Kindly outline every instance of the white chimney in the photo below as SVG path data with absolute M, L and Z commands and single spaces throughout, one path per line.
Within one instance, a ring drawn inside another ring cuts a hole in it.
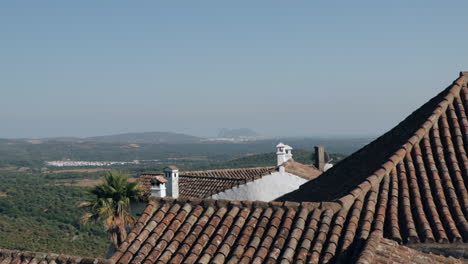
M 277 166 L 279 166 L 286 162 L 286 154 L 285 147 L 287 146 L 280 142 L 276 147 L 277 149 L 276 155 L 277 153 Z
M 288 145 L 286 145 L 280 142 L 276 147 L 277 149 L 277 153 L 276 151 L 277 157 L 277 166 L 279 166 L 286 162 L 287 161 L 292 158 L 292 147 Z
M 178 198 L 179 194 L 179 171 L 177 167 L 173 166 L 169 166 L 169 167 L 164 168 L 164 176 L 167 181 L 167 196 L 169 196 L 173 198 Z
M 166 185 L 167 181 L 165 177 L 164 176 L 156 175 L 158 176 L 153 176 L 151 179 L 151 189 L 150 187 L 151 192 L 151 196 L 160 197 L 165 197 L 166 195 Z
M 285 146 L 286 156 L 286 161 L 290 160 L 292 157 L 292 152 L 293 148 L 291 146 L 287 145 Z

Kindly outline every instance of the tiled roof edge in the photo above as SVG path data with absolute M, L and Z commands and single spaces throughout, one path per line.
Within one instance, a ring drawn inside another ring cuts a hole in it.
M 342 207 L 336 202 L 293 202 L 287 201 L 283 202 L 273 201 L 269 202 L 257 201 L 251 201 L 245 200 L 245 201 L 213 199 L 187 199 L 181 198 L 175 199 L 167 197 L 150 197 L 148 204 L 126 239 L 122 244 L 110 258 L 114 262 L 118 260 L 126 251 L 130 245 L 130 241 L 136 238 L 141 231 L 141 228 L 146 225 L 146 222 L 157 209 L 162 207 L 167 203 L 170 207 L 175 204 L 178 204 L 182 207 L 189 205 L 195 207 L 195 206 L 210 207 L 217 209 L 224 207 L 233 208 L 233 207 L 252 208 L 268 208 L 277 209 L 281 208 L 288 209 L 292 209 L 298 211 L 304 209 L 311 211 L 317 208 L 321 210 L 328 210 L 334 213 L 338 212 Z
M 63 254 L 48 253 L 28 251 L 16 250 L 12 250 L 8 249 L 0 248 L 0 257 L 8 258 L 9 257 L 13 258 L 28 259 L 33 259 L 35 258 L 39 260 L 46 260 L 50 261 L 54 260 L 58 260 L 62 263 L 66 263 L 68 261 L 72 261 L 73 263 L 88 264 L 114 264 L 115 262 L 107 259 L 97 258 L 82 257 L 78 256 L 74 256 Z
M 372 186 L 378 185 L 385 175 L 387 175 L 397 164 L 403 160 L 406 154 L 411 151 L 414 145 L 419 143 L 420 141 L 432 127 L 434 122 L 437 122 L 439 118 L 453 101 L 455 97 L 459 95 L 461 88 L 467 85 L 468 77 L 468 72 L 461 72 L 459 78 L 455 80 L 449 88 L 446 96 L 442 98 L 430 116 L 425 120 L 417 131 L 396 151 L 389 158 L 387 162 L 386 162 L 363 182 L 359 184 L 356 188 L 346 195 L 338 199 L 337 202 L 344 208 L 348 209 L 353 203 L 355 199 L 364 194 L 372 188 Z
M 299 209 L 303 208 L 312 209 L 316 208 L 325 209 L 330 209 L 335 212 L 339 211 L 342 207 L 339 203 L 335 202 L 299 202 L 283 201 L 285 202 L 275 201 L 266 202 L 262 201 L 236 200 L 212 199 L 187 199 L 181 198 L 175 199 L 168 197 L 149 197 L 149 203 L 157 206 L 158 205 L 164 203 L 168 203 L 173 204 L 175 203 L 184 204 L 188 203 L 192 205 L 197 205 L 219 207 L 232 207 L 236 206 L 252 208 L 260 207 L 261 208 L 266 208 L 270 207 L 275 208 L 288 208 Z

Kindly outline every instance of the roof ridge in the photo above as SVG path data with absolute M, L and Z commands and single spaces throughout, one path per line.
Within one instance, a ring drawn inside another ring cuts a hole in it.
M 453 82 L 450 86 L 439 94 L 447 93 L 441 98 L 431 113 L 422 123 L 412 136 L 402 144 L 400 148 L 393 152 L 393 153 L 381 167 L 376 170 L 362 182 L 353 189 L 347 194 L 337 199 L 337 202 L 341 204 L 344 208 L 348 208 L 353 204 L 354 200 L 360 196 L 364 195 L 374 186 L 378 185 L 385 175 L 389 173 L 394 167 L 404 159 L 405 155 L 411 151 L 415 144 L 418 144 L 430 130 L 447 108 L 460 93 L 461 89 L 467 85 L 468 77 L 468 72 L 461 72 L 460 77 Z M 426 104 L 416 110 L 404 120 L 395 127 L 397 127 L 409 118 L 413 116 L 413 114 L 425 106 Z M 437 96 L 430 100 L 437 99 Z

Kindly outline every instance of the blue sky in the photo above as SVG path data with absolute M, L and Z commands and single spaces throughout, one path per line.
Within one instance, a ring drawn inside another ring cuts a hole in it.
M 468 70 L 467 1 L 235 1 L 0 1 L 0 111 L 0 137 L 89 136 L 129 132 L 156 131 L 172 131 L 204 136 L 214 136 L 219 128 L 249 127 L 266 136 L 359 136 L 378 135 L 389 129 L 452 82 L 461 70 Z

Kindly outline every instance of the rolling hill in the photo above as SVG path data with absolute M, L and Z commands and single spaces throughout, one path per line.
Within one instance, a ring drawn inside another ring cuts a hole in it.
M 175 143 L 180 144 L 191 143 L 195 143 L 200 142 L 201 138 L 185 134 L 169 132 L 142 132 L 140 133 L 128 133 L 112 135 L 104 136 L 90 137 L 82 139 L 84 141 L 100 143 L 124 143 L 131 144 L 129 143 L 144 144 L 161 144 L 163 143 L 168 144 Z

